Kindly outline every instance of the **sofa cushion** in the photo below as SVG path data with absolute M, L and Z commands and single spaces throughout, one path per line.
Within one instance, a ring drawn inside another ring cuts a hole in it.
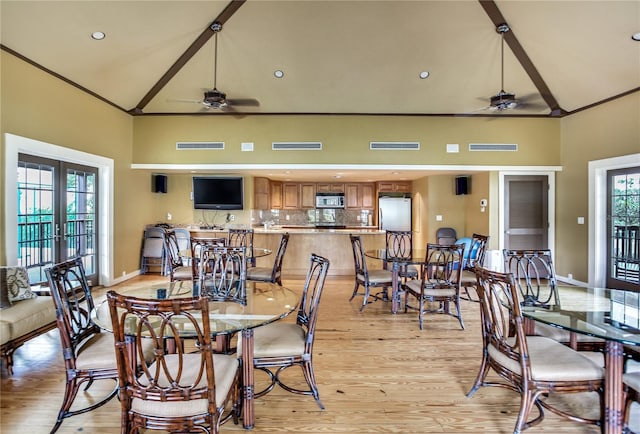
M 31 290 L 28 274 L 26 268 L 21 267 L 6 266 L 2 268 L 0 276 L 0 302 L 3 308 L 6 307 L 5 293 L 9 304 L 11 305 L 17 301 L 35 298 L 38 296 Z
M 0 321 L 0 345 L 2 345 L 6 343 L 11 340 L 11 323 L 4 321 Z
M 0 323 L 5 322 L 10 324 L 9 339 L 15 339 L 56 320 L 55 307 L 52 299 L 48 296 L 42 296 L 34 299 L 26 300 L 14 304 L 8 309 L 3 309 L 0 313 Z M 4 334 L 1 340 L 5 340 Z

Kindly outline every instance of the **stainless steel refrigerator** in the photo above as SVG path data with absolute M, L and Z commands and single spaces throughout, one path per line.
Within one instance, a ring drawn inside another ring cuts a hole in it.
M 379 211 L 378 222 L 379 228 L 383 230 L 412 230 L 412 208 L 411 197 L 407 195 L 408 196 L 380 196 L 378 200 L 378 207 Z

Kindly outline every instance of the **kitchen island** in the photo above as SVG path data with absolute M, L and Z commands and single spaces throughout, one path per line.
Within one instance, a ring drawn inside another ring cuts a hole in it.
M 271 249 L 274 253 L 268 256 L 257 259 L 257 266 L 263 266 L 268 267 L 273 265 L 274 256 L 279 244 L 281 236 L 284 232 L 288 232 L 290 237 L 282 268 L 284 278 L 305 276 L 308 270 L 310 254 L 314 253 L 325 257 L 330 260 L 329 275 L 354 275 L 354 268 L 352 248 L 350 243 L 349 234 L 361 235 L 365 249 L 376 249 L 385 248 L 385 231 L 370 227 L 352 227 L 343 229 L 317 228 L 310 226 L 271 226 L 266 229 L 262 226 L 254 228 L 254 247 Z M 199 229 L 189 228 L 192 237 L 227 237 L 227 230 L 217 229 Z M 371 260 L 368 264 L 371 269 L 381 269 L 381 261 Z

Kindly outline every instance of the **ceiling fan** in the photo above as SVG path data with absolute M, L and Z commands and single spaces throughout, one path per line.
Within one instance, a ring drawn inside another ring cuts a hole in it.
M 204 105 L 204 110 L 215 109 L 219 109 L 223 111 L 235 111 L 235 107 L 240 106 L 259 106 L 259 101 L 255 99 L 228 99 L 225 92 L 223 92 L 217 89 L 217 73 L 218 41 L 218 34 L 222 29 L 222 24 L 219 22 L 213 22 L 210 27 L 214 34 L 215 53 L 214 60 L 214 74 L 213 89 L 205 89 L 203 99 L 198 101 L 188 100 L 178 100 L 185 102 L 194 102 Z
M 538 96 L 535 94 L 517 99 L 515 93 L 504 91 L 504 42 L 505 34 L 510 31 L 510 27 L 505 23 L 496 26 L 496 31 L 501 34 L 501 87 L 498 93 L 490 97 L 488 106 L 479 110 L 489 110 L 501 112 L 507 110 L 519 108 L 537 108 L 532 104 L 527 101 Z

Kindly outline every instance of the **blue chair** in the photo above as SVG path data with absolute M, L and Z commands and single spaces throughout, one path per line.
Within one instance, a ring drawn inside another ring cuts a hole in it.
M 464 295 L 460 297 L 465 300 L 478 302 L 480 298 L 471 296 L 470 288 L 476 289 L 477 281 L 475 271 L 476 264 L 482 266 L 484 263 L 486 248 L 489 236 L 482 235 L 474 233 L 471 238 L 462 238 L 456 241 L 456 244 L 464 244 L 465 248 L 463 260 L 463 272 L 461 278 L 461 286 L 464 290 Z

